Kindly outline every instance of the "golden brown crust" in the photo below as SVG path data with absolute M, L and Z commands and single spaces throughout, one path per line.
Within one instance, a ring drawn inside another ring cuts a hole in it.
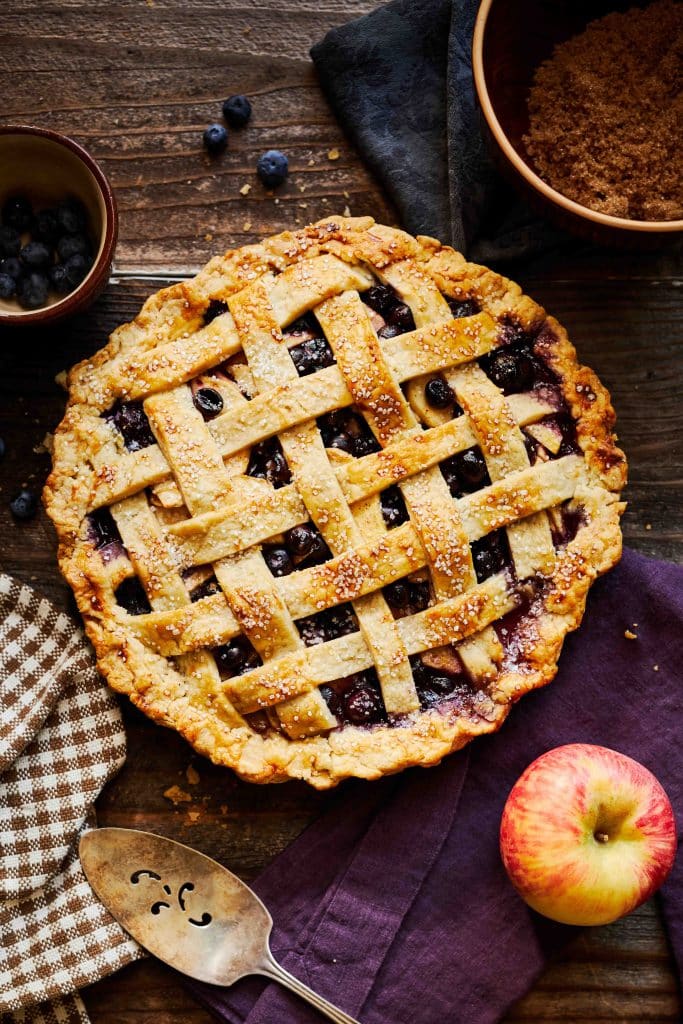
M 180 732 L 197 750 L 255 783 L 301 778 L 322 789 L 350 775 L 372 779 L 414 764 L 430 765 L 478 735 L 500 728 L 513 702 L 553 678 L 563 639 L 581 620 L 590 583 L 621 557 L 620 494 L 627 466 L 611 432 L 615 417 L 608 394 L 592 371 L 581 366 L 563 328 L 513 283 L 427 237 L 416 239 L 366 218 L 335 218 L 213 259 L 195 279 L 165 289 L 148 299 L 135 321 L 116 330 L 105 348 L 70 371 L 68 407 L 55 438 L 54 465 L 43 496 L 59 537 L 59 565 L 73 589 L 105 678 L 153 719 Z M 519 425 L 539 422 L 548 411 L 540 400 L 517 395 L 505 400 L 471 360 L 501 343 L 501 332 L 517 328 L 534 334 L 536 351 L 553 370 L 573 419 L 583 459 L 570 455 L 527 470 Z M 399 715 L 390 726 L 333 728 L 317 687 L 336 659 L 356 671 L 375 663 L 386 703 Z M 500 576 L 476 585 L 467 545 L 497 525 L 507 526 L 515 564 L 540 581 L 521 620 L 516 657 L 502 649 L 490 624 L 519 602 L 519 592 Z M 477 703 L 420 711 L 407 664 L 407 655 L 455 641 L 466 669 L 478 680 Z M 336 557 L 334 561 L 274 582 L 261 576 L 258 542 L 312 516 L 316 523 L 324 504 L 334 522 L 318 522 Z M 194 418 L 185 384 L 241 350 L 244 337 L 249 366 L 263 398 L 242 404 L 225 383 L 226 412 L 208 427 Z M 361 460 L 329 455 L 303 413 L 319 415 L 335 397 L 362 406 L 385 450 Z M 477 442 L 485 449 L 489 429 L 500 434 L 485 452 L 495 494 L 507 490 L 506 511 L 492 513 L 480 491 L 457 503 L 457 513 L 436 465 L 440 460 Z M 290 374 L 279 328 L 314 306 L 337 357 L 337 365 L 305 379 Z M 418 331 L 378 344 L 357 295 L 372 280 L 369 270 L 394 287 L 412 309 Z M 351 599 L 363 632 L 322 645 L 329 650 L 302 647 L 291 617 L 310 613 L 311 592 L 323 607 Z M 240 631 L 298 671 L 286 678 L 268 665 L 223 683 L 207 650 Z M 428 565 L 440 605 L 398 622 L 389 621 L 378 587 Z M 296 482 L 274 493 L 265 482 L 244 476 L 243 446 L 276 433 L 282 438 Z M 102 415 L 118 400 L 143 399 L 159 444 L 130 455 Z M 420 374 L 442 368 L 468 416 L 416 427 L 424 405 Z M 128 554 L 105 562 L 88 537 L 87 514 L 104 501 L 113 504 Z M 388 534 L 376 526 L 377 481 L 402 482 L 411 522 Z M 181 583 L 180 570 L 210 557 L 224 594 L 192 604 Z M 554 552 L 546 512 L 570 496 L 582 519 L 574 538 Z M 154 607 L 150 616 L 130 617 L 117 605 L 113 591 L 135 569 Z M 440 295 L 476 301 L 483 312 L 467 321 L 453 321 Z M 242 715 L 273 704 L 281 725 L 259 733 Z M 230 298 L 231 313 L 205 326 L 202 317 L 210 300 Z M 375 376 L 354 375 L 359 351 Z M 199 443 L 209 446 L 194 465 L 188 453 Z M 145 487 L 154 488 L 156 513 L 146 504 Z M 409 381 L 406 403 L 396 381 Z M 185 464 L 177 462 L 181 431 Z

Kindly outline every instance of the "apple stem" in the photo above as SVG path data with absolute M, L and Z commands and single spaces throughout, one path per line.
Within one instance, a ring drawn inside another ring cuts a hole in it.
M 594 837 L 597 842 L 604 844 L 609 841 L 609 835 L 604 832 L 599 831 L 594 833 Z

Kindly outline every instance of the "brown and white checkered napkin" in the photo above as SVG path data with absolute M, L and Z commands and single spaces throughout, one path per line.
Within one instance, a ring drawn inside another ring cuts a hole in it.
M 89 1020 L 77 989 L 101 978 L 143 954 L 97 900 L 82 873 L 76 850 L 80 834 L 95 823 L 91 805 L 106 781 L 120 769 L 125 756 L 125 735 L 118 707 L 96 671 L 93 655 L 82 632 L 63 614 L 29 588 L 0 573 L 0 1021 L 4 1024 L 70 1024 Z

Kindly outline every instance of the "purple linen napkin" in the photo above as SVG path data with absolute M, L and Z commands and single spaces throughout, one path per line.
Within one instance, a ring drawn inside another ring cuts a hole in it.
M 683 569 L 627 551 L 620 565 L 592 589 L 583 626 L 566 641 L 557 678 L 548 688 L 525 697 L 498 734 L 478 740 L 434 769 L 413 770 L 379 783 L 344 783 L 328 811 L 267 867 L 254 886 L 274 916 L 273 951 L 286 968 L 366 1024 L 443 1024 L 491 1024 L 528 990 L 547 962 L 578 930 L 550 922 L 528 909 L 507 881 L 498 852 L 498 827 L 509 790 L 526 766 L 544 751 L 568 742 L 588 742 L 612 747 L 639 760 L 654 772 L 669 793 L 679 824 L 683 822 L 683 756 L 681 752 L 683 657 Z M 221 1018 L 233 1024 L 319 1024 L 321 1017 L 279 986 L 248 978 L 227 990 L 191 982 L 192 991 Z M 662 904 L 679 970 L 683 965 L 683 860 L 681 856 L 662 891 Z M 637 641 L 624 637 L 626 629 L 637 633 Z

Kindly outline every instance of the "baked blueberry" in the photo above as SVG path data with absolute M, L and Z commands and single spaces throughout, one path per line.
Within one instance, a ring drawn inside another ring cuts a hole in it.
M 25 196 L 17 195 L 9 197 L 2 206 L 2 218 L 3 224 L 11 227 L 20 232 L 28 230 L 31 226 L 33 219 L 33 210 L 30 202 Z
M 125 447 L 130 451 L 137 451 L 156 443 L 150 427 L 148 419 L 140 402 L 122 402 L 106 417 L 114 424 L 123 437 Z
M 383 593 L 391 606 L 401 609 L 407 607 L 410 602 L 410 585 L 400 580 L 399 580 L 385 586 Z
M 398 487 L 394 486 L 383 492 L 380 500 L 382 513 L 385 523 L 389 529 L 397 527 L 408 520 L 408 514 L 403 497 Z
M 454 461 L 458 477 L 464 490 L 471 491 L 476 489 L 489 482 L 487 469 L 485 461 L 479 449 L 471 448 L 455 456 Z
M 288 174 L 288 159 L 284 154 L 276 150 L 267 150 L 259 159 L 257 165 L 257 173 L 262 183 L 269 188 L 274 188 L 282 185 Z
M 447 298 L 448 305 L 454 318 L 461 318 L 476 315 L 480 310 L 478 305 L 473 299 L 461 300 L 451 298 Z
M 14 297 L 16 293 L 17 285 L 15 278 L 4 272 L 0 272 L 0 299 L 8 300 Z
M 66 267 L 62 264 L 54 264 L 50 269 L 49 274 L 49 278 L 51 286 L 58 294 L 63 295 L 71 291 L 73 286 L 71 282 L 69 274 Z
M 77 198 L 69 198 L 58 205 L 56 212 L 57 223 L 60 233 L 76 234 L 85 230 L 87 222 L 87 216 L 84 205 Z
M 514 353 L 499 349 L 490 359 L 488 370 L 488 375 L 495 384 L 505 392 L 518 392 L 526 390 L 532 386 L 534 377 L 534 363 L 530 356 L 522 351 Z
M 372 309 L 383 317 L 386 317 L 392 308 L 396 305 L 398 300 L 394 291 L 390 286 L 380 284 L 372 287 L 362 294 L 363 301 Z
M 356 437 L 353 441 L 353 454 L 359 458 L 369 454 L 374 453 L 380 450 L 380 446 L 373 436 L 369 435 Z
M 440 377 L 434 377 L 428 381 L 425 387 L 425 396 L 429 404 L 434 408 L 443 409 L 448 407 L 454 400 L 454 394 L 450 387 L 444 379 Z
M 195 603 L 207 597 L 213 596 L 221 592 L 220 584 L 215 576 L 211 576 L 194 589 L 191 593 L 191 602 Z
M 378 332 L 378 339 L 387 340 L 398 336 L 405 332 L 396 324 L 386 323 Z
M 26 309 L 36 309 L 44 305 L 47 301 L 49 288 L 47 278 L 41 273 L 34 272 L 25 277 L 20 280 L 18 288 L 18 299 L 21 306 Z
M 45 244 L 39 241 L 30 241 L 20 251 L 19 258 L 24 266 L 28 269 L 33 270 L 42 270 L 48 267 L 51 262 L 51 253 Z
M 70 257 L 79 254 L 85 257 L 89 254 L 90 248 L 87 238 L 83 234 L 64 235 L 57 241 L 57 252 L 59 257 L 62 262 L 66 262 Z
M 505 560 L 505 554 L 499 533 L 493 533 L 472 544 L 472 554 L 473 562 L 478 581 L 481 582 L 502 570 Z
M 222 107 L 223 115 L 229 126 L 234 129 L 239 129 L 245 126 L 250 118 L 252 110 L 250 102 L 245 95 L 237 94 L 229 97 L 224 101 Z
M 345 716 L 355 725 L 366 725 L 381 721 L 384 717 L 384 710 L 382 700 L 378 691 L 369 683 L 364 682 L 353 686 L 343 694 L 342 703 Z
M 400 333 L 416 330 L 413 315 L 408 305 L 402 302 L 398 302 L 388 313 L 387 318 L 389 324 L 398 328 Z
M 217 317 L 228 311 L 228 307 L 227 303 L 220 300 L 212 299 L 204 313 L 204 322 L 207 324 L 213 321 Z
M 280 546 L 265 548 L 263 552 L 266 563 L 273 576 L 280 577 L 291 574 L 295 568 L 289 554 L 285 548 Z
M 318 370 L 334 364 L 335 358 L 331 348 L 325 338 L 321 336 L 305 340 L 300 344 L 292 347 L 289 351 L 299 376 L 305 376 Z
M 205 419 L 211 419 L 218 415 L 222 412 L 224 405 L 224 401 L 220 392 L 213 388 L 209 387 L 202 387 L 196 391 L 193 397 L 193 401 L 196 408 L 201 412 Z
M 218 648 L 213 652 L 220 672 L 231 676 L 239 675 L 260 664 L 260 658 L 247 637 L 239 636 L 237 638 Z
M 350 454 L 354 454 L 354 441 L 347 433 L 340 433 L 333 436 L 327 447 L 334 448 L 344 451 Z
M 89 527 L 89 535 L 98 549 L 116 541 L 121 542 L 121 537 L 115 521 L 109 509 L 107 508 L 101 508 L 96 510 L 88 515 Z
M 228 140 L 228 133 L 226 128 L 222 125 L 217 123 L 213 123 L 206 128 L 203 134 L 203 142 L 204 146 L 209 153 L 214 154 L 221 152 L 226 148 Z
M 136 577 L 129 577 L 123 581 L 115 591 L 116 602 L 123 607 L 129 614 L 135 616 L 149 613 L 151 609 L 149 601 L 142 585 Z
M 302 524 L 289 530 L 286 536 L 288 546 L 295 556 L 306 556 L 312 549 L 315 543 L 316 527 L 306 524 Z
M 332 687 L 325 684 L 319 687 L 319 691 L 326 703 L 331 713 L 339 719 L 343 717 L 343 707 L 342 700 Z
M 17 256 L 21 248 L 21 237 L 18 231 L 14 227 L 4 224 L 0 226 L 0 257 L 4 257 Z
M 37 511 L 38 503 L 38 498 L 33 492 L 27 489 L 21 489 L 10 502 L 9 506 L 12 514 L 15 518 L 22 520 L 27 520 L 33 517 Z
M 36 214 L 33 232 L 35 238 L 52 246 L 56 243 L 59 235 L 59 228 L 57 216 L 57 211 L 53 209 L 43 209 Z
M 24 268 L 18 257 L 14 256 L 10 256 L 0 260 L 0 273 L 8 275 L 16 281 L 24 272 Z

